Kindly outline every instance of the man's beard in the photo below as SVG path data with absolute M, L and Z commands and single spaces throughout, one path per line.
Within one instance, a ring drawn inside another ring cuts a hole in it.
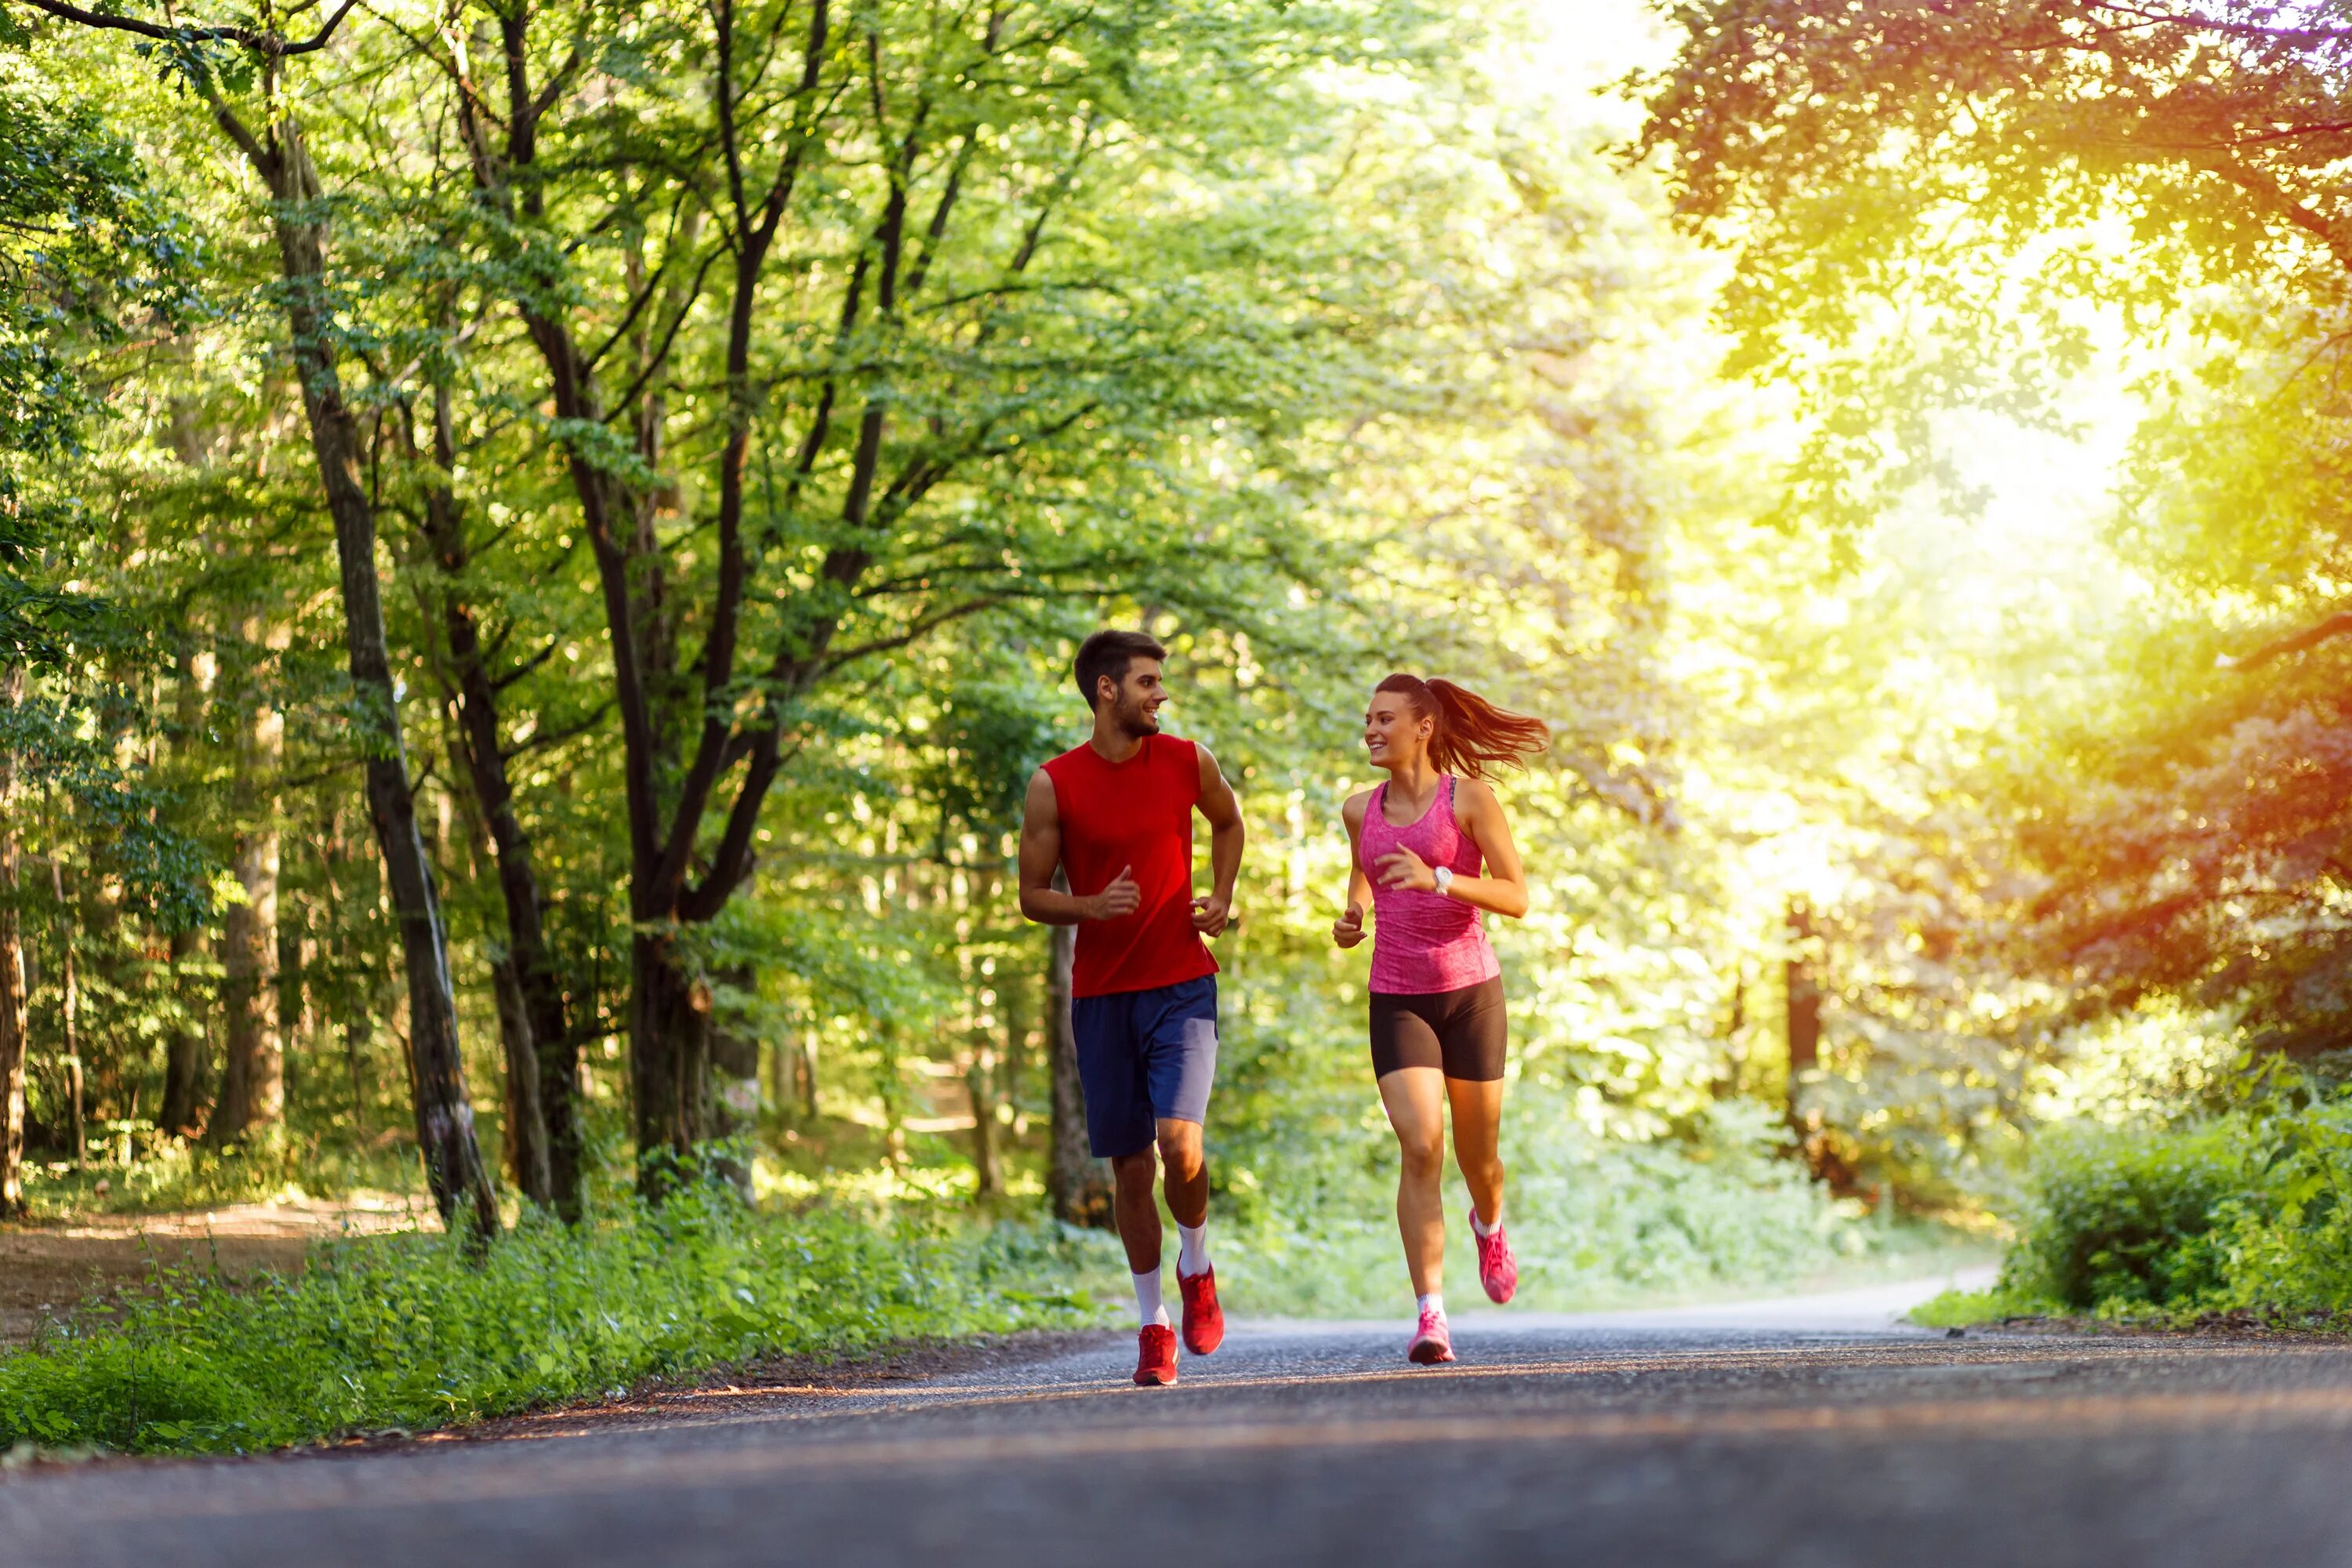
M 1129 703 L 1122 702 L 1114 707 L 1114 720 L 1128 735 L 1139 738 L 1158 734 L 1161 729 L 1155 710 L 1141 702 Z

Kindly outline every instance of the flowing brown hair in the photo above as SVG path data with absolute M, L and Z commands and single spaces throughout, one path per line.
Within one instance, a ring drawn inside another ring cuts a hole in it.
M 1404 697 L 1417 717 L 1434 721 L 1428 748 L 1431 763 L 1441 771 L 1474 779 L 1486 779 L 1498 763 L 1524 768 L 1526 756 L 1541 752 L 1549 745 L 1549 728 L 1539 720 L 1501 709 L 1458 684 L 1439 678 L 1426 679 L 1401 672 L 1390 675 L 1377 685 L 1376 692 L 1393 692 Z

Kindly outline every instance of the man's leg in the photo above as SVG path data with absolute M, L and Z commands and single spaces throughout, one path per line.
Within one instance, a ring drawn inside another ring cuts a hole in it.
M 1156 1121 L 1158 1150 L 1164 1171 L 1164 1188 L 1169 1209 L 1181 1227 L 1198 1228 L 1206 1224 L 1209 1187 L 1202 1146 L 1202 1126 L 1197 1121 L 1162 1117 Z
M 1113 1216 L 1128 1254 L 1141 1327 L 1168 1326 L 1169 1318 L 1160 1301 L 1161 1226 L 1153 1195 L 1156 1158 L 1151 1141 L 1153 1123 L 1144 1054 L 1134 1028 L 1131 995 L 1116 994 L 1074 999 L 1072 1019 L 1091 1152 L 1110 1161 L 1114 1181 Z
M 1150 1070 L 1155 1131 L 1168 1206 L 1179 1227 L 1180 1246 L 1175 1272 L 1183 1304 L 1182 1336 L 1185 1347 L 1194 1354 L 1211 1354 L 1223 1340 L 1223 1322 L 1206 1242 L 1209 1184 L 1203 1154 L 1202 1133 L 1217 1055 L 1216 995 L 1213 977 L 1166 988 L 1154 995 L 1156 1015 L 1150 1030 Z
M 1161 1265 L 1162 1226 L 1153 1190 L 1158 1159 L 1153 1148 L 1149 1145 L 1138 1152 L 1111 1159 L 1115 1187 L 1114 1208 L 1116 1223 L 1132 1272 L 1139 1276 L 1156 1274 Z
M 1129 1264 L 1139 1318 L 1139 1363 L 1133 1382 L 1143 1386 L 1167 1385 L 1177 1381 L 1177 1340 L 1169 1312 L 1161 1299 L 1161 1224 L 1154 1196 L 1155 1150 L 1149 1143 L 1135 1152 L 1111 1157 L 1114 1179 L 1114 1214 Z

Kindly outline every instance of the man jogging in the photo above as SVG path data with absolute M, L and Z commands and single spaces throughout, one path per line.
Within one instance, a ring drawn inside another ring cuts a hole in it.
M 1162 1231 L 1154 1195 L 1154 1144 L 1166 1169 L 1165 1195 L 1181 1234 L 1177 1269 L 1185 1349 L 1205 1356 L 1221 1343 L 1223 1325 L 1205 1244 L 1208 1184 L 1201 1140 L 1217 1048 L 1215 963 L 1202 940 L 1225 929 L 1245 835 L 1236 798 L 1206 749 L 1160 731 L 1166 648 L 1143 633 L 1105 630 L 1087 637 L 1075 659 L 1076 682 L 1094 712 L 1091 738 L 1037 770 L 1027 785 L 1020 853 L 1020 908 L 1026 918 L 1045 924 L 1076 925 L 1072 1022 L 1092 1153 L 1113 1163 L 1116 1221 L 1131 1268 L 1140 1324 L 1138 1385 L 1165 1385 L 1177 1380 L 1176 1338 L 1161 1300 Z M 1192 813 L 1196 807 L 1211 826 L 1212 893 L 1192 896 Z M 1058 865 L 1069 890 L 1052 886 Z

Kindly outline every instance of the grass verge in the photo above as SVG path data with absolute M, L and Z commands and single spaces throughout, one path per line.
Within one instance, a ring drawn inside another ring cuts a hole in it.
M 234 1288 L 202 1269 L 161 1268 L 112 1314 L 87 1313 L 51 1326 L 29 1349 L 0 1357 L 0 1451 L 18 1447 L 194 1453 L 254 1451 L 382 1429 L 426 1430 L 570 1400 L 617 1394 L 646 1377 L 675 1376 L 781 1353 L 853 1355 L 901 1341 L 1090 1324 L 1101 1316 L 1089 1296 L 1060 1284 L 1092 1266 L 1100 1243 L 1043 1226 L 956 1226 L 917 1212 L 883 1223 L 833 1210 L 786 1217 L 750 1212 L 724 1195 L 690 1190 L 655 1213 L 633 1208 L 576 1231 L 534 1218 L 475 1265 L 450 1238 L 421 1233 L 324 1243 L 299 1279 L 263 1275 Z

